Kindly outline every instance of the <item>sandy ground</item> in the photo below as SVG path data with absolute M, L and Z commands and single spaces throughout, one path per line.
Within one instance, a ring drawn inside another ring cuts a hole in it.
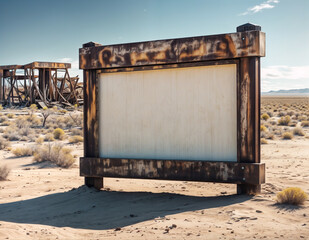
M 235 195 L 236 191 L 235 185 L 207 183 L 126 179 L 104 179 L 105 188 L 100 191 L 83 186 L 83 178 L 79 177 L 79 171 L 77 163 L 72 169 L 62 169 L 45 164 L 32 164 L 32 157 L 15 158 L 9 151 L 0 151 L 0 163 L 5 163 L 13 169 L 7 181 L 0 181 L 0 239 L 180 239 L 309 239 L 309 200 L 301 207 L 296 207 L 277 205 L 275 199 L 275 193 L 286 187 L 293 186 L 298 186 L 309 193 L 309 138 L 299 137 L 289 141 L 279 140 L 271 141 L 266 145 L 262 145 L 262 161 L 266 163 L 267 169 L 267 183 L 263 185 L 263 191 L 261 195 L 252 197 Z M 78 144 L 74 154 L 82 156 L 82 144 Z

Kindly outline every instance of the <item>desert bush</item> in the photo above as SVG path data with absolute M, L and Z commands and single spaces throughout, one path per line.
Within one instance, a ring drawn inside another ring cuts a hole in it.
M 69 113 L 69 115 L 73 121 L 75 126 L 78 127 L 82 127 L 83 125 L 83 114 L 76 111 L 76 112 L 72 114 L 73 113 Z
M 73 156 L 70 154 L 71 150 L 67 148 L 63 148 L 63 146 L 59 145 L 53 145 L 53 147 L 50 143 L 48 146 L 45 146 L 37 149 L 34 155 L 34 157 L 33 161 L 36 162 L 41 162 L 48 161 L 53 163 L 59 166 L 64 168 L 68 168 L 70 167 L 74 164 L 75 160 Z
M 55 139 L 59 139 L 60 140 L 64 139 L 65 133 L 63 130 L 64 129 L 58 128 L 57 128 L 53 131 L 53 135 Z
M 268 143 L 266 139 L 265 138 L 261 138 L 261 144 L 267 144 Z
M 267 135 L 266 138 L 267 139 L 273 140 L 274 138 L 274 134 L 271 133 Z
M 38 144 L 42 144 L 44 142 L 44 138 L 43 137 L 39 137 L 34 141 Z
M 0 136 L 0 150 L 4 149 L 10 145 L 8 141 L 4 138 Z
M 8 120 L 9 119 L 5 116 L 1 116 L 0 119 L 0 123 L 2 123 Z
M 294 120 L 292 120 L 288 125 L 288 126 L 293 127 L 295 127 L 297 125 L 298 121 Z
M 49 133 L 45 135 L 44 140 L 45 141 L 54 141 L 55 140 L 53 136 L 53 134 Z
M 76 135 L 81 136 L 83 136 L 83 130 L 78 128 L 72 128 L 70 131 L 70 132 L 72 135 L 72 136 Z
M 280 111 L 278 114 L 279 118 L 280 117 L 286 116 L 287 113 L 283 111 Z
M 260 131 L 262 132 L 266 132 L 267 130 L 266 126 L 262 125 L 260 127 Z
M 301 126 L 305 127 L 309 127 L 309 121 L 302 121 L 301 124 Z
M 63 114 L 67 113 L 67 110 L 63 109 L 60 109 L 59 112 Z
M 2 165 L 1 167 L 0 165 L 0 181 L 6 180 L 10 172 L 10 170 L 6 165 Z
M 48 117 L 52 114 L 56 112 L 54 111 L 58 110 L 54 108 L 50 108 L 44 107 L 41 112 L 41 114 L 43 118 L 43 123 L 42 125 L 44 128 Z
M 12 113 L 9 113 L 8 112 L 7 117 L 11 119 L 15 117 L 16 116 Z
M 74 143 L 83 142 L 83 137 L 81 136 L 75 135 L 69 138 L 69 143 L 74 144 Z
M 290 120 L 290 116 L 286 115 L 288 116 L 282 117 L 278 120 L 278 124 L 281 125 L 287 126 L 289 124 Z
M 271 111 L 267 111 L 267 113 L 269 117 L 273 117 L 273 112 Z
M 297 205 L 301 205 L 308 199 L 308 195 L 300 188 L 296 187 L 289 187 L 291 188 L 286 188 L 286 189 L 282 191 L 277 194 L 277 202 L 281 204 L 288 204 Z
M 285 132 L 282 134 L 282 138 L 286 140 L 291 140 L 293 138 L 293 134 L 290 132 Z
M 305 134 L 301 127 L 297 127 L 293 129 L 293 134 L 296 135 L 300 136 L 304 136 Z
M 30 136 L 28 135 L 34 134 L 34 130 L 30 128 L 30 127 L 26 125 L 26 126 L 21 128 L 18 130 L 18 134 L 22 136 Z
M 270 117 L 267 113 L 263 113 L 261 117 L 263 120 L 267 121 Z
M 29 115 L 32 116 L 37 109 L 38 109 L 36 105 L 37 104 L 31 104 L 29 108 Z
M 12 152 L 15 156 L 20 157 L 26 156 L 30 156 L 34 154 L 34 149 L 30 147 L 19 147 L 12 149 Z

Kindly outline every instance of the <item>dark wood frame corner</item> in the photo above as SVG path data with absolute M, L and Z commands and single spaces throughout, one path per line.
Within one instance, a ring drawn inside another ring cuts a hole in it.
M 260 57 L 265 56 L 265 33 L 257 30 L 251 30 L 242 32 L 208 36 L 153 41 L 105 46 L 91 42 L 86 44 L 79 50 L 80 62 L 80 69 L 84 69 L 84 157 L 80 158 L 80 175 L 85 177 L 85 184 L 99 189 L 103 187 L 103 177 L 132 178 L 178 180 L 232 183 L 237 184 L 237 194 L 257 194 L 261 192 L 261 184 L 265 182 L 265 164 L 260 163 Z M 115 159 L 99 157 L 99 147 L 98 92 L 98 77 L 100 73 L 122 72 L 201 66 L 216 64 L 237 64 L 237 162 L 205 161 L 175 160 L 141 159 Z M 141 173 L 136 166 L 142 164 L 144 168 Z

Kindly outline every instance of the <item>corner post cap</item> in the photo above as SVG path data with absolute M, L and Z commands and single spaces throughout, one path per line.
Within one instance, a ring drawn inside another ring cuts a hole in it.
M 261 26 L 249 23 L 248 23 L 238 26 L 236 30 L 237 30 L 237 32 L 253 31 L 261 31 Z
M 83 49 L 85 47 L 92 47 L 103 46 L 101 44 L 94 42 L 89 42 L 82 45 Z

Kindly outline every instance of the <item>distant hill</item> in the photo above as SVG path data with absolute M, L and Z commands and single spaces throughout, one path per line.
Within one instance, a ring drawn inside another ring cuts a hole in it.
M 266 92 L 262 92 L 262 95 L 309 95 L 309 88 L 304 88 L 302 89 L 294 89 L 284 90 L 272 91 Z

